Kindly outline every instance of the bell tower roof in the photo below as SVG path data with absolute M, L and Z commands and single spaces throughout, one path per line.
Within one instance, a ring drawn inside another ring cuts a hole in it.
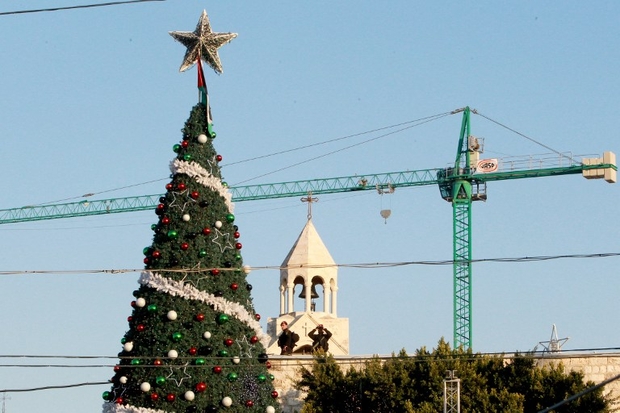
M 311 265 L 322 265 L 331 266 L 333 271 L 335 262 L 319 235 L 310 218 L 303 229 L 292 248 L 282 263 L 281 267 L 295 267 Z M 288 271 L 282 268 L 281 272 Z

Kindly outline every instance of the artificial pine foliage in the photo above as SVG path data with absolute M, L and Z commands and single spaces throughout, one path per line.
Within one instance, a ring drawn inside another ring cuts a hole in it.
M 208 124 L 206 106 L 201 103 L 194 107 L 182 131 L 182 141 L 173 148 L 177 155 L 171 164 L 171 180 L 156 209 L 158 220 L 152 227 L 154 233 L 152 245 L 144 249 L 145 270 L 139 279 L 140 287 L 134 293 L 133 309 L 129 320 L 129 329 L 121 340 L 123 346 L 112 382 L 112 389 L 103 394 L 105 413 L 153 413 L 157 412 L 202 413 L 219 412 L 272 413 L 281 411 L 273 385 L 264 343 L 267 338 L 262 331 L 251 300 L 251 285 L 247 283 L 247 270 L 242 261 L 239 229 L 236 225 L 230 193 L 222 179 L 218 162 L 222 159 L 215 151 L 212 143 L 215 136 Z

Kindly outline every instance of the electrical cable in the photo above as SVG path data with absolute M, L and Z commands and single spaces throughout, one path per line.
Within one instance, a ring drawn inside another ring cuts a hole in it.
M 12 15 L 25 14 L 45 12 L 62 11 L 77 9 L 81 9 L 99 7 L 103 7 L 121 5 L 134 3 L 155 2 L 162 2 L 167 0 L 126 0 L 124 1 L 120 1 L 101 3 L 88 4 L 84 5 L 70 6 L 59 7 L 39 9 L 21 10 L 16 11 L 0 12 L 0 16 Z
M 396 262 L 357 263 L 343 264 L 318 264 L 279 266 L 246 266 L 249 271 L 267 270 L 278 270 L 304 268 L 347 268 L 368 269 L 387 268 L 416 265 L 429 266 L 437 266 L 452 265 L 456 262 L 461 263 L 514 263 L 548 261 L 562 259 L 576 259 L 607 258 L 620 256 L 620 252 L 612 252 L 608 253 L 578 254 L 553 255 L 549 256 L 534 256 L 512 257 L 488 258 L 465 260 L 410 261 Z M 142 269 L 88 269 L 86 270 L 23 270 L 9 271 L 11 270 L 0 271 L 0 276 L 19 275 L 50 275 L 73 274 L 119 274 L 139 272 L 145 271 Z M 195 269 L 153 269 L 153 271 L 178 272 L 181 273 L 199 273 L 211 271 L 213 268 Z M 221 272 L 230 271 L 236 271 L 239 269 L 231 268 L 218 268 Z

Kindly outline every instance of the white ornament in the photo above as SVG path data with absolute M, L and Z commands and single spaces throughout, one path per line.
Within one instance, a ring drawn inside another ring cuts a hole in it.
M 125 376 L 121 376 L 119 379 L 119 382 L 122 384 L 126 384 L 128 380 L 129 379 Z
M 146 300 L 143 298 L 141 297 L 136 300 L 136 306 L 141 308 L 145 306 L 146 304 Z
M 184 393 L 184 398 L 189 401 L 193 401 L 195 397 L 195 395 L 193 391 L 188 391 Z
M 133 342 L 126 342 L 123 347 L 126 352 L 131 352 L 133 349 Z
M 272 406 L 267 406 L 266 410 L 264 411 L 267 413 L 275 413 L 275 408 Z
M 140 386 L 141 391 L 145 392 L 145 393 L 150 391 L 151 387 L 150 383 L 146 382 L 142 382 Z
M 219 221 L 214 222 L 216 223 L 214 224 L 217 229 L 220 229 L 222 226 L 222 222 L 218 220 Z
M 168 357 L 172 359 L 176 359 L 178 356 L 178 352 L 176 350 L 172 349 L 173 350 L 169 350 L 168 355 Z
M 202 144 L 206 143 L 207 141 L 207 136 L 205 134 L 201 134 L 197 137 L 197 141 Z
M 232 404 L 232 399 L 229 397 L 227 396 L 222 399 L 222 405 L 226 407 L 230 407 Z
M 244 265 L 242 268 L 244 273 L 247 274 L 249 274 L 251 271 L 251 267 L 248 265 Z
M 232 360 L 234 364 L 239 364 L 240 362 L 240 357 L 236 356 L 232 358 Z
M 184 214 L 182 217 L 183 221 L 188 222 L 189 222 L 191 218 L 189 214 Z
M 203 337 L 208 340 L 209 339 L 211 338 L 211 333 L 208 331 L 207 331 L 203 333 Z
M 176 320 L 178 315 L 177 315 L 176 311 L 172 310 L 167 313 L 167 318 L 172 321 Z

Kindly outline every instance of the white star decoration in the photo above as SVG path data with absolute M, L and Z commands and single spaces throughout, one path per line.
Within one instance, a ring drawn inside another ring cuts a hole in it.
M 207 270 L 202 271 L 200 261 L 195 266 L 190 269 L 181 272 L 184 276 L 180 281 L 184 283 L 190 284 L 197 288 L 198 288 L 198 283 L 202 280 L 207 279 L 209 275 L 208 274 Z
M 178 208 L 183 213 L 189 203 L 197 201 L 186 194 L 190 191 L 186 188 L 184 191 L 178 192 L 172 192 L 173 201 L 169 204 L 169 208 Z
M 251 351 L 252 349 L 250 344 L 248 341 L 246 336 L 243 336 L 243 338 L 239 340 L 236 340 L 236 344 L 239 346 L 240 350 L 240 357 L 246 357 L 251 358 L 252 356 Z
M 186 70 L 193 66 L 200 57 L 218 73 L 222 73 L 223 69 L 221 63 L 218 53 L 219 48 L 233 39 L 238 35 L 235 33 L 216 33 L 212 32 L 208 16 L 204 10 L 194 32 L 188 32 L 174 31 L 169 33 L 173 38 L 187 47 L 187 50 L 180 68 L 181 72 Z
M 187 379 L 189 380 L 193 377 L 186 372 L 189 362 L 184 365 L 176 368 L 170 367 L 170 374 L 165 378 L 173 380 L 177 386 L 178 387 L 180 387 L 184 380 Z M 182 371 L 183 375 L 184 376 L 179 379 L 175 378 L 172 377 L 176 375 L 176 373 L 180 373 Z
M 212 240 L 214 243 L 220 247 L 220 252 L 222 253 L 227 249 L 235 249 L 229 239 L 230 235 L 229 233 L 223 233 L 217 229 L 215 229 L 216 234 L 214 238 Z

